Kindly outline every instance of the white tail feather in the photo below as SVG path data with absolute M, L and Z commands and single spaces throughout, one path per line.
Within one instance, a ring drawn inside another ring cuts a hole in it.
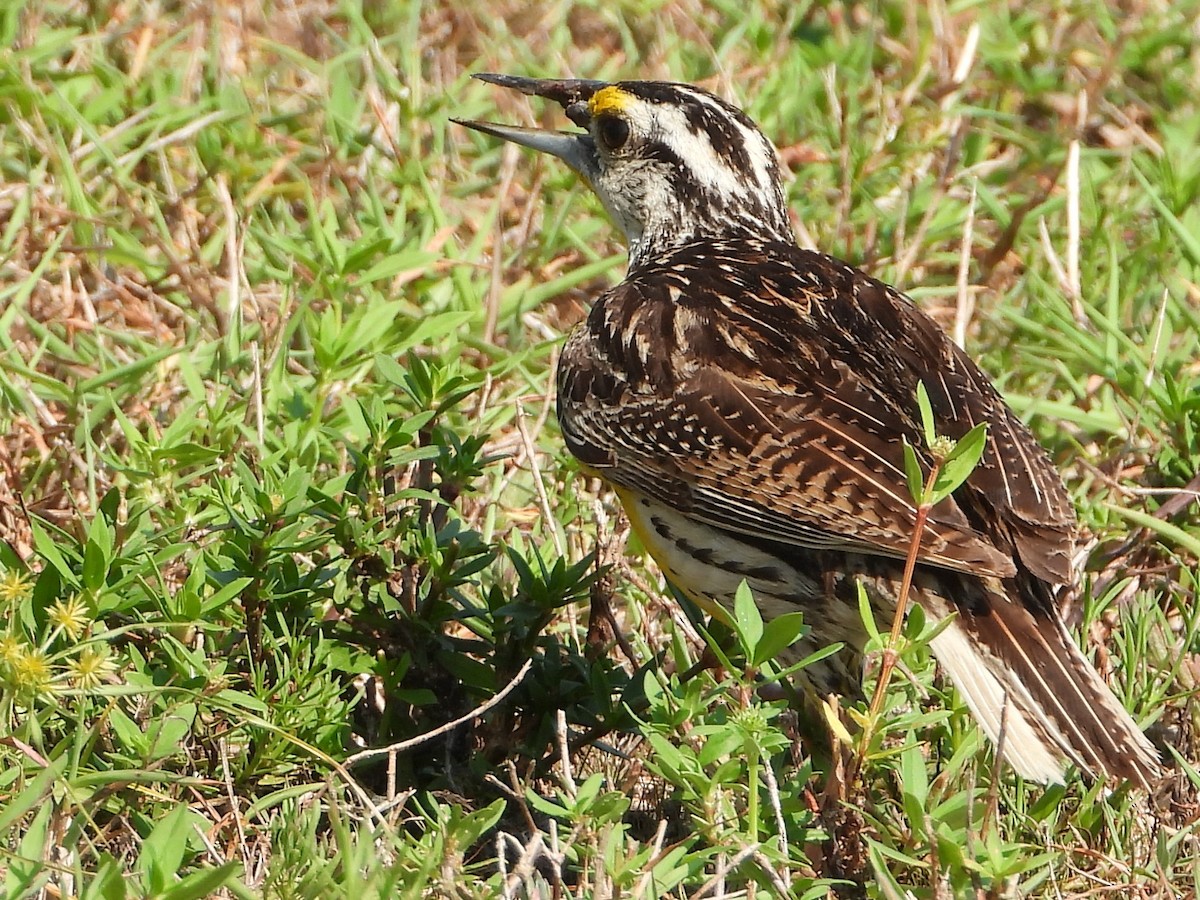
M 1066 765 L 1073 764 L 1091 775 L 1133 779 L 1147 789 L 1162 772 L 1155 749 L 1078 648 L 1060 621 L 1038 626 L 1024 609 L 1007 622 L 1000 610 L 994 608 L 988 631 L 1008 639 L 1009 661 L 1004 661 L 956 618 L 930 644 L 989 738 L 999 746 L 1004 759 L 1024 778 L 1043 783 L 1062 783 Z
M 1000 747 L 1005 760 L 1024 778 L 1041 783 L 1063 783 L 1067 760 L 1063 754 L 1052 752 L 1041 729 L 1033 727 L 1021 707 L 1010 695 L 1013 685 L 1002 685 L 975 642 L 970 639 L 956 618 L 930 643 L 931 648 L 964 698 L 972 713 L 994 745 Z M 1056 730 L 1049 721 L 1039 723 L 1045 731 Z M 1059 743 L 1066 743 L 1060 733 Z

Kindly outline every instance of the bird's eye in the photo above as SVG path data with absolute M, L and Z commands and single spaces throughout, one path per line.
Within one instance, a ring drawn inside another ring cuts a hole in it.
M 612 115 L 599 118 L 597 122 L 597 136 L 607 150 L 614 151 L 619 149 L 627 142 L 630 132 L 629 124 L 623 119 Z

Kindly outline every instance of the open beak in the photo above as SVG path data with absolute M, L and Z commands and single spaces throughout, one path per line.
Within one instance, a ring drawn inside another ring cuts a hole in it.
M 566 79 L 535 79 L 516 76 L 483 73 L 472 76 L 483 81 L 552 100 L 562 105 L 568 117 L 586 132 L 563 132 L 475 121 L 451 120 L 457 123 L 495 137 L 552 155 L 562 160 L 590 182 L 598 172 L 598 156 L 594 141 L 587 131 L 590 121 L 587 102 L 595 92 L 607 84 L 602 81 Z

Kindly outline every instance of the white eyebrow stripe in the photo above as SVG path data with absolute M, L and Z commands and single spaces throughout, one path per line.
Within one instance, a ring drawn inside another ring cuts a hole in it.
M 703 186 L 725 197 L 731 197 L 753 193 L 747 189 L 743 173 L 736 172 L 717 154 L 704 132 L 696 135 L 681 106 L 652 105 L 653 115 L 657 122 L 658 139 L 667 144 L 679 157 L 681 161 Z M 765 138 L 755 129 L 749 128 L 708 95 L 689 93 L 695 101 L 708 107 L 737 130 L 753 171 L 756 192 L 773 192 L 774 178 L 773 172 L 774 150 L 765 144 Z
M 742 138 L 741 143 L 747 154 L 759 189 L 766 192 L 771 191 L 775 181 L 774 170 L 777 166 L 777 157 L 775 149 L 761 132 L 744 124 L 714 97 L 706 93 L 689 90 L 685 92 L 695 101 L 713 110 L 721 117 L 737 128 Z
M 698 179 L 702 185 L 725 196 L 730 197 L 745 193 L 745 184 L 731 168 L 719 157 L 705 134 L 697 134 L 693 132 L 682 109 L 674 106 L 658 108 L 657 113 L 659 139 L 665 143 L 678 155 L 688 171 Z

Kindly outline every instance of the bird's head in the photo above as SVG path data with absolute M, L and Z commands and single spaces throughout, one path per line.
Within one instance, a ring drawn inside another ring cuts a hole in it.
M 793 241 L 774 147 L 743 112 L 706 91 L 689 85 L 660 82 L 532 79 L 505 75 L 480 74 L 479 79 L 558 102 L 581 132 L 560 132 L 479 122 L 461 122 L 473 129 L 559 157 L 584 178 L 629 240 L 631 264 L 691 241 L 749 235 Z

